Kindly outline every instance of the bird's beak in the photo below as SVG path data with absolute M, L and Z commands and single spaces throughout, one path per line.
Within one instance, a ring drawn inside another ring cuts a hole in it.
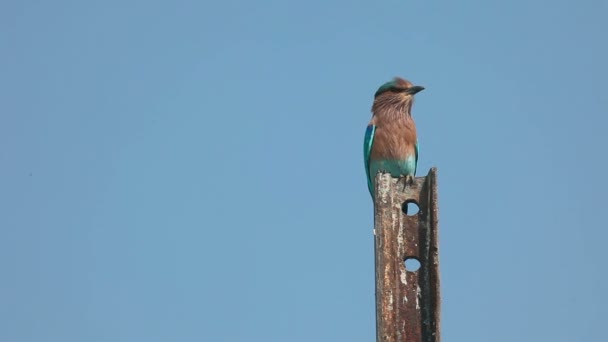
M 425 89 L 424 87 L 420 86 L 413 86 L 409 88 L 406 91 L 407 94 L 413 95 Z

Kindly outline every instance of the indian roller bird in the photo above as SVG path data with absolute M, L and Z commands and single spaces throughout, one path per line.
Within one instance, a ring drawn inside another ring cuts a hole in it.
M 364 141 L 364 161 L 369 191 L 373 200 L 376 174 L 380 171 L 388 173 L 404 182 L 404 189 L 409 185 L 413 184 L 418 162 L 419 148 L 415 123 L 411 112 L 415 94 L 425 89 L 421 86 L 416 86 L 407 80 L 396 76 L 392 81 L 386 83 L 379 87 L 374 96 L 374 101 L 372 107 L 372 117 L 366 130 Z

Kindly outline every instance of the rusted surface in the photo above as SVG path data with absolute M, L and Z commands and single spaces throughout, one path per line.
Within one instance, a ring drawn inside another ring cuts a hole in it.
M 440 290 L 438 244 L 438 218 L 436 168 L 432 168 L 426 177 L 416 177 L 414 184 L 403 190 L 403 182 L 399 182 L 387 174 L 380 173 L 376 176 L 375 203 L 375 250 L 377 342 L 440 342 Z M 406 202 L 415 202 L 419 208 L 418 214 L 408 216 L 402 212 L 402 205 Z M 416 272 L 406 271 L 404 263 L 405 258 L 416 258 L 421 266 Z

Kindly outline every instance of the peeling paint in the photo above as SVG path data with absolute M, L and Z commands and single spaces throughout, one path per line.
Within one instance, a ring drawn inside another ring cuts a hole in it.
M 417 286 L 416 289 L 417 294 L 416 295 L 416 309 L 419 310 L 420 310 L 419 299 L 420 301 L 421 294 L 421 290 L 420 286 Z
M 397 238 L 398 244 L 401 249 L 402 247 L 404 243 L 404 241 L 402 231 L 404 231 L 400 229 L 400 231 Z

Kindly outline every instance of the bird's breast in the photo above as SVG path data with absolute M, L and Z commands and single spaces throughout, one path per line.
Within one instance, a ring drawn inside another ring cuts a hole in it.
M 415 125 L 411 119 L 409 120 L 402 120 L 390 122 L 383 122 L 380 120 L 375 124 L 376 128 L 370 158 L 372 160 L 406 160 L 411 156 L 415 156 L 415 147 L 417 138 Z

